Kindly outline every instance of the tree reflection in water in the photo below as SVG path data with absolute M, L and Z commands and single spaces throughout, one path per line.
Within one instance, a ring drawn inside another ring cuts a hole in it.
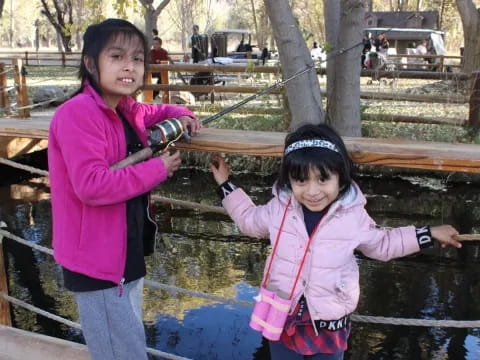
M 157 203 L 155 209 L 160 231 L 156 254 L 148 259 L 148 278 L 183 288 L 251 302 L 261 279 L 264 261 L 270 249 L 266 242 L 244 237 L 227 217 L 188 209 L 172 209 Z M 480 320 L 480 304 L 477 300 L 480 293 L 480 252 L 478 244 L 471 242 L 461 250 L 435 248 L 407 258 L 383 263 L 358 255 L 361 273 L 361 297 L 357 313 L 368 315 L 413 318 L 471 320 Z M 148 345 L 161 350 L 196 359 L 269 359 L 268 348 L 259 335 L 248 327 L 251 308 L 216 303 L 185 295 L 145 289 L 144 314 Z M 391 226 L 451 223 L 464 233 L 480 233 L 480 187 L 472 184 L 444 184 L 437 179 L 389 178 L 362 176 L 359 181 L 368 198 L 368 210 L 379 225 Z M 471 360 L 480 358 L 480 335 L 477 329 L 430 328 L 354 323 L 346 360 L 412 359 L 440 359 Z M 62 288 L 61 273 L 50 257 L 4 239 L 11 294 L 67 318 L 78 321 L 74 299 Z M 50 247 L 51 237 L 50 207 L 47 181 L 33 180 L 21 184 L 0 187 L 0 220 L 7 222 L 9 231 L 42 245 Z M 211 175 L 195 170 L 182 170 L 170 181 L 157 189 L 158 195 L 215 205 L 219 205 Z M 15 307 L 13 314 L 16 327 L 79 341 L 82 337 L 77 332 Z M 270 186 L 272 178 L 262 178 L 246 174 L 236 176 L 235 182 L 246 189 L 258 203 L 265 203 L 271 196 Z

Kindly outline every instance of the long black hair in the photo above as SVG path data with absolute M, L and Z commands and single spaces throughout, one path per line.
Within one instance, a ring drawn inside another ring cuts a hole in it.
M 336 173 L 339 177 L 339 196 L 345 195 L 352 182 L 355 170 L 344 143 L 341 137 L 336 133 L 334 129 L 325 124 L 316 125 L 308 124 L 302 126 L 295 131 L 286 136 L 285 143 L 285 149 L 290 145 L 298 141 L 315 139 L 328 141 L 335 146 L 338 152 L 328 148 L 318 147 L 307 147 L 298 149 L 290 152 L 283 157 L 278 178 L 276 185 L 277 190 L 291 190 L 290 178 L 302 181 L 308 179 L 309 173 L 311 168 L 319 169 L 322 179 L 328 179 L 331 173 Z
M 83 91 L 84 81 L 88 80 L 93 88 L 100 94 L 102 94 L 100 87 L 96 78 L 87 68 L 84 61 L 86 57 L 91 59 L 98 74 L 98 66 L 100 53 L 110 41 L 118 36 L 123 36 L 127 39 L 137 37 L 144 49 L 144 82 L 146 76 L 148 48 L 147 47 L 147 41 L 143 33 L 133 24 L 125 20 L 111 18 L 97 24 L 90 25 L 85 32 L 83 36 L 83 46 L 78 77 L 81 81 L 80 89 L 75 93 L 77 94 Z

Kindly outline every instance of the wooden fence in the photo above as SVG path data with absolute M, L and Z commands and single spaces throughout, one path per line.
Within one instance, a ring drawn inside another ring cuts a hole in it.
M 8 70 L 5 64 L 0 62 L 0 107 L 7 114 L 11 112 L 11 107 L 8 94 L 9 90 L 7 80 L 9 72 L 13 72 L 13 88 L 15 89 L 18 112 L 18 116 L 21 118 L 26 118 L 30 116 L 30 112 L 27 87 L 26 73 L 24 70 L 23 64 L 21 59 L 15 59 L 11 61 L 12 68 Z
M 434 69 L 438 72 L 444 72 L 451 68 L 460 68 L 463 61 L 463 56 L 445 55 L 430 55 L 432 54 L 418 55 L 398 54 L 396 55 L 387 55 L 389 59 L 398 66 L 398 70 L 406 70 L 416 68 Z M 51 65 L 72 66 L 78 66 L 82 52 L 72 52 L 68 53 L 64 52 L 44 51 L 2 51 L 0 54 L 0 61 L 9 61 L 17 58 L 22 59 L 25 66 L 38 65 L 42 65 L 47 66 Z M 181 52 L 169 52 L 170 57 L 176 61 L 182 61 L 184 57 L 187 53 Z M 247 53 L 237 52 L 232 52 L 227 55 L 248 55 Z M 418 61 L 414 63 L 408 61 L 413 59 Z M 430 59 L 433 63 L 429 63 L 424 60 Z
M 227 79 L 231 80 L 235 77 L 221 77 L 216 74 L 232 74 L 232 76 L 248 76 L 254 74 L 279 74 L 281 70 L 278 66 L 253 66 L 242 64 L 223 65 L 215 64 L 211 65 L 203 64 L 161 64 L 148 66 L 147 80 L 143 90 L 143 102 L 152 103 L 154 90 L 163 92 L 162 103 L 170 103 L 170 91 L 186 91 L 194 93 L 203 93 L 210 94 L 213 103 L 215 93 L 232 93 L 255 94 L 264 88 L 256 86 L 229 85 Z M 362 70 L 361 75 L 368 76 L 398 78 L 413 78 L 445 80 L 450 79 L 463 80 L 472 79 L 472 90 L 469 97 L 463 96 L 422 95 L 412 94 L 394 94 L 371 92 L 361 92 L 359 96 L 363 99 L 395 100 L 410 101 L 428 103 L 453 103 L 462 104 L 469 103 L 469 117 L 466 124 L 480 126 L 480 86 L 479 73 L 467 74 L 459 72 L 451 73 L 445 73 L 426 71 L 382 71 Z M 24 64 L 21 59 L 13 59 L 12 64 L 14 75 L 14 85 L 16 89 L 17 105 L 19 112 L 19 117 L 28 117 L 30 113 L 27 93 L 26 76 L 22 70 Z M 185 81 L 183 85 L 169 84 L 171 72 L 190 77 L 192 73 L 201 73 L 208 74 L 209 85 L 190 85 Z M 5 65 L 0 63 L 0 106 L 4 109 L 9 109 Z M 152 73 L 161 73 L 161 84 L 152 84 Z M 279 89 L 271 91 L 271 94 L 279 94 Z M 317 69 L 317 73 L 324 73 L 325 69 Z
M 72 52 L 68 53 L 64 52 L 40 51 L 39 52 L 33 51 L 6 51 L 0 52 L 0 61 L 10 61 L 14 59 L 21 59 L 26 66 L 33 66 L 37 65 L 46 66 L 79 66 L 81 56 L 81 52 Z M 175 61 L 181 62 L 188 53 L 178 52 L 169 52 L 169 56 Z M 244 55 L 248 57 L 246 52 L 232 52 L 227 55 Z M 260 59 L 253 59 L 254 60 L 260 61 Z M 252 61 L 252 59 L 247 60 Z

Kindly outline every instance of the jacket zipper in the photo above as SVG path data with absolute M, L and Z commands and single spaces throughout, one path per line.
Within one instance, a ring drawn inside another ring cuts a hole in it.
M 332 217 L 333 217 L 335 212 L 339 206 L 337 201 L 329 210 L 328 208 L 327 214 L 325 214 L 323 219 L 320 220 L 322 224 L 319 224 L 319 228 L 324 224 Z M 309 281 L 309 276 L 303 292 L 306 304 L 309 311 L 310 312 L 310 307 L 307 300 L 307 292 Z M 315 321 L 311 315 L 311 313 L 310 315 L 310 319 L 316 336 L 318 336 L 319 335 L 318 330 L 316 327 Z M 310 263 L 310 268 L 309 270 L 311 270 L 311 260 Z M 310 271 L 308 272 L 310 275 Z
M 123 277 L 118 285 L 119 293 L 119 297 L 122 297 L 123 293 L 123 289 L 125 281 L 125 278 Z
M 157 244 L 157 240 L 158 226 L 155 221 L 151 218 L 150 211 L 150 194 L 147 194 L 147 206 L 146 210 L 147 220 L 149 221 L 155 226 L 154 239 L 153 253 L 155 253 L 155 251 Z

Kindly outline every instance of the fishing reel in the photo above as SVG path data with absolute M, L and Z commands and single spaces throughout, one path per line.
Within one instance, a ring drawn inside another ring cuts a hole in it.
M 166 149 L 181 138 L 187 135 L 184 131 L 182 124 L 179 120 L 174 118 L 170 118 L 155 125 L 149 128 L 148 139 L 149 146 L 155 151 L 162 151 Z

